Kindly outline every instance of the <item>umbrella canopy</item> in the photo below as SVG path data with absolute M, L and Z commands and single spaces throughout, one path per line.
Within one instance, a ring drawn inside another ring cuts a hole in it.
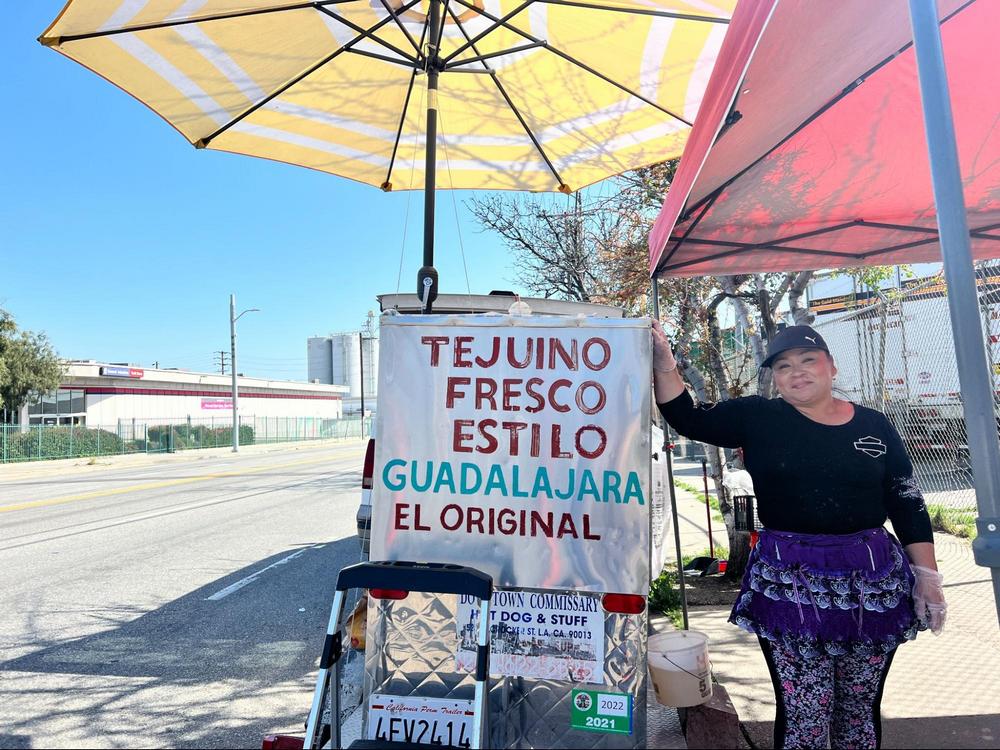
M 697 112 L 736 0 L 449 0 L 430 12 L 417 0 L 71 0 L 39 41 L 93 70 L 149 106 L 196 146 L 262 157 L 325 171 L 387 189 L 415 189 L 433 182 L 423 161 L 427 110 L 436 110 L 443 152 L 437 184 L 444 188 L 572 191 L 620 172 L 679 155 Z M 429 71 L 440 75 L 439 91 L 429 93 Z M 436 32 L 430 28 L 434 12 L 442 19 Z
M 731 26 L 745 33 L 727 40 L 675 180 L 650 239 L 650 272 L 659 275 L 696 276 L 938 261 L 941 255 L 910 23 L 905 0 L 840 0 L 832 13 L 828 3 L 760 1 L 738 7 Z M 1000 2 L 939 0 L 938 7 L 974 258 L 1000 256 L 1000 107 L 995 92 L 1000 53 L 994 34 L 1000 26 Z

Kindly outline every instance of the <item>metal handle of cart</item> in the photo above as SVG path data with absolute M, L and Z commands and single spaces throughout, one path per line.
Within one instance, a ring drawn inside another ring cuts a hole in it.
M 472 748 L 482 748 L 489 673 L 489 608 L 493 590 L 492 577 L 482 572 L 468 567 L 450 564 L 397 561 L 361 563 L 343 568 L 339 574 L 306 732 L 304 747 L 308 750 L 316 750 L 324 689 L 330 679 L 330 718 L 333 746 L 339 748 L 341 744 L 339 693 L 339 672 L 336 667 L 343 653 L 343 640 L 340 623 L 346 592 L 352 589 L 381 589 L 442 594 L 468 595 L 479 599 L 480 605 L 472 740 Z

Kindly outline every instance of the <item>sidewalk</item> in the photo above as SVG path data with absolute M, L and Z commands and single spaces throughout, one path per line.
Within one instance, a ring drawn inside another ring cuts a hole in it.
M 886 685 L 883 703 L 883 748 L 1000 748 L 1000 636 L 989 570 L 975 565 L 969 542 L 943 534 L 935 534 L 938 563 L 944 577 L 950 611 L 945 632 L 938 638 L 927 632 L 899 649 Z M 774 706 L 772 685 L 755 637 L 727 623 L 730 605 L 692 607 L 689 612 L 691 628 L 708 634 L 715 677 L 724 684 L 755 746 L 770 748 Z M 682 545 L 685 551 L 707 548 L 703 502 L 678 488 L 677 495 Z M 689 476 L 701 477 L 701 463 L 675 460 L 675 475 L 693 484 Z

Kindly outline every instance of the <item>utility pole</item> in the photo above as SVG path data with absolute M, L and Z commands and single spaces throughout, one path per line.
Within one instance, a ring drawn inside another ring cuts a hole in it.
M 374 340 L 374 312 L 369 310 L 366 322 L 359 333 L 360 374 L 361 426 L 361 438 L 364 439 L 365 401 L 365 382 L 364 359 L 364 342 Z M 371 362 L 370 367 L 375 363 Z
M 238 395 L 238 388 L 236 372 L 236 334 L 235 295 L 231 293 L 230 300 L 231 345 L 231 369 L 232 377 L 231 381 L 232 401 L 232 452 L 239 452 Z
M 230 361 L 232 378 L 231 382 L 232 398 L 232 452 L 239 452 L 239 432 L 237 366 L 236 321 L 248 312 L 260 311 L 256 308 L 250 308 L 236 315 L 235 294 L 230 294 L 230 303 L 231 344 Z
M 364 418 L 365 414 L 364 397 L 364 332 L 359 330 L 359 348 L 360 370 L 359 374 L 360 388 L 360 435 L 363 440 L 364 437 Z
M 228 362 L 227 361 L 227 357 L 229 357 L 229 352 L 222 350 L 218 350 L 220 351 L 215 352 L 217 361 L 216 363 L 220 370 L 220 374 L 225 375 Z

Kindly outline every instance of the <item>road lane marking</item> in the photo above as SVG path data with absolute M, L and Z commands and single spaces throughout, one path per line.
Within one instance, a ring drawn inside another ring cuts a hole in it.
M 235 477 L 282 468 L 327 462 L 333 463 L 335 459 L 325 457 L 318 459 L 309 459 L 281 464 L 276 464 L 246 469 L 240 471 L 218 472 L 192 477 L 173 479 L 77 494 L 60 497 L 23 502 L 0 507 L 0 513 L 4 513 L 42 507 L 46 507 L 135 492 L 201 482 L 230 477 Z
M 303 554 L 309 549 L 320 549 L 323 545 L 306 548 L 299 550 L 232 584 L 204 599 L 204 601 L 218 601 L 252 583 L 265 572 L 276 567 L 284 565 Z

